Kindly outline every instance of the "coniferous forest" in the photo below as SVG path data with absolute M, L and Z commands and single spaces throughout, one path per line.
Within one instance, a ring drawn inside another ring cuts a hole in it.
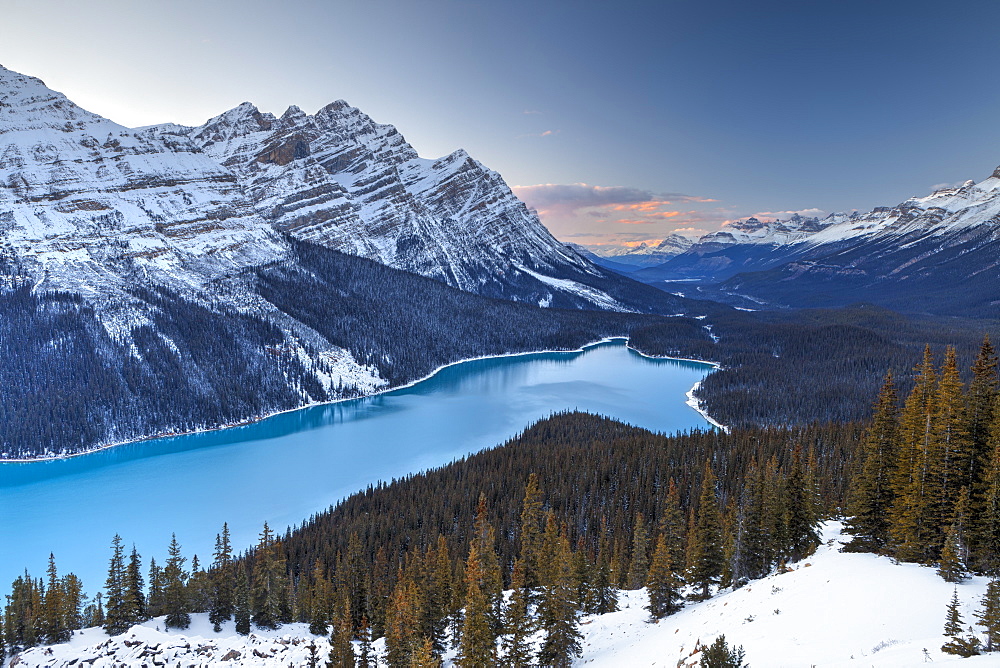
M 96 624 L 115 634 L 151 616 L 164 615 L 169 628 L 186 628 L 191 613 L 207 611 L 215 624 L 232 619 L 241 633 L 294 621 L 307 622 L 315 633 L 330 633 L 335 653 L 329 665 L 349 665 L 350 641 L 361 640 L 361 665 L 374 665 L 370 640 L 385 636 L 389 666 L 408 666 L 456 648 L 460 665 L 566 665 L 580 651 L 579 616 L 615 610 L 618 590 L 648 588 L 650 618 L 667 616 L 723 587 L 737 587 L 808 556 L 818 545 L 817 525 L 824 518 L 846 514 L 854 540 L 845 549 L 880 553 L 931 566 L 948 582 L 960 582 L 972 572 L 1000 575 L 1000 395 L 995 352 L 987 338 L 970 367 L 970 381 L 963 381 L 957 351 L 950 347 L 939 360 L 928 348 L 913 373 L 910 392 L 901 393 L 890 371 L 867 421 L 703 431 L 664 436 L 595 415 L 571 412 L 541 420 L 510 441 L 443 467 L 365 489 L 281 536 L 264 524 L 257 546 L 237 555 L 223 526 L 210 564 L 189 563 L 174 537 L 162 565 L 125 552 L 123 537 L 113 538 L 104 591 L 89 600 L 75 575 L 60 576 L 53 559 L 45 577 L 20 576 L 12 585 L 4 615 L 4 641 L 9 651 L 65 639 L 73 629 Z M 981 621 L 991 634 L 1000 630 L 993 615 Z M 538 630 L 545 639 L 537 649 L 525 640 Z M 954 647 L 968 649 L 960 629 L 952 640 Z

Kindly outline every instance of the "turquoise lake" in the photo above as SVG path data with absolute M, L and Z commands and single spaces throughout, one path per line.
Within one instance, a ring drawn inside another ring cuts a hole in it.
M 688 390 L 712 370 L 708 364 L 645 358 L 616 340 L 572 353 L 544 353 L 471 361 L 448 367 L 414 386 L 371 397 L 284 413 L 252 424 L 217 431 L 139 442 L 64 460 L 0 464 L 0 589 L 6 592 L 10 582 L 27 567 L 34 577 L 43 576 L 49 552 L 54 552 L 60 573 L 72 571 L 83 579 L 85 590 L 92 595 L 104 584 L 112 537 L 120 533 L 128 550 L 135 544 L 147 569 L 150 555 L 162 564 L 173 531 L 187 557 L 197 554 L 205 566 L 210 562 L 215 536 L 228 521 L 234 544 L 240 550 L 254 543 L 264 522 L 281 532 L 369 484 L 448 463 L 460 456 L 502 443 L 533 422 L 559 411 L 577 409 L 610 416 L 638 426 L 667 433 L 709 426 L 702 416 L 685 403 Z

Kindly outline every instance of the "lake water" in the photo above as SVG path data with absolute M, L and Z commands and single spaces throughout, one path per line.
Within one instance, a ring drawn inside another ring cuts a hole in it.
M 264 521 L 280 532 L 369 484 L 440 465 L 466 454 L 504 442 L 531 423 L 559 411 L 578 408 L 665 433 L 708 426 L 704 418 L 685 403 L 685 393 L 712 369 L 706 364 L 642 357 L 618 341 L 599 344 L 577 353 L 544 353 L 466 362 L 446 368 L 414 386 L 373 397 L 303 409 L 232 429 L 139 442 L 65 460 L 0 464 L 0 593 L 27 567 L 35 578 L 43 575 L 50 550 L 61 573 L 74 572 L 83 579 L 85 590 L 92 594 L 104 585 L 112 537 L 119 532 L 129 551 L 134 543 L 142 556 L 145 571 L 151 555 L 162 565 L 171 533 L 175 531 L 186 557 L 197 554 L 204 565 L 210 562 L 215 536 L 228 521 L 235 547 L 242 549 L 254 543 Z

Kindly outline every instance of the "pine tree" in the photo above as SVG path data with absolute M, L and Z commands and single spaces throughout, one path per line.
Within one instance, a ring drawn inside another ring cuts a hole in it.
M 890 541 L 889 509 L 893 506 L 894 496 L 891 482 L 898 459 L 898 441 L 899 423 L 898 399 L 891 371 L 886 374 L 884 382 L 874 406 L 873 418 L 861 441 L 859 456 L 861 460 L 860 470 L 852 477 L 849 504 L 850 519 L 846 530 L 855 537 L 850 544 L 851 548 L 863 551 L 884 552 Z
M 648 572 L 649 565 L 648 558 L 648 534 L 642 513 L 636 515 L 635 524 L 633 530 L 633 537 L 630 566 L 628 574 L 628 589 L 635 590 L 644 586 Z
M 702 590 L 698 598 L 707 599 L 710 594 L 710 586 L 718 582 L 722 572 L 724 557 L 722 546 L 722 523 L 717 501 L 715 488 L 716 480 L 710 465 L 710 461 L 706 461 L 694 533 L 690 540 L 691 564 L 689 571 L 689 583 Z
M 141 623 L 147 619 L 147 605 L 144 591 L 145 585 L 141 571 L 141 564 L 140 557 L 134 545 L 125 572 L 125 608 L 130 625 Z
M 431 639 L 435 655 L 439 657 L 446 649 L 447 626 L 453 597 L 452 572 L 452 565 L 446 538 L 439 534 L 435 545 L 427 554 L 427 575 L 423 634 Z
M 69 573 L 62 578 L 62 588 L 64 600 L 65 626 L 71 630 L 77 630 L 83 628 L 82 608 L 85 597 L 82 582 L 75 574 Z M 99 626 L 102 624 L 93 624 L 93 626 Z
M 538 482 L 538 478 L 535 473 L 531 473 L 528 479 L 520 517 L 520 551 L 519 555 L 524 565 L 524 574 L 526 586 L 534 599 L 534 594 L 540 586 L 540 556 L 543 515 L 542 511 L 543 495 Z
M 284 608 L 287 604 L 287 587 L 285 561 L 278 542 L 265 521 L 255 552 L 251 596 L 251 606 L 254 624 L 261 629 L 275 629 L 281 626 Z
M 165 607 L 164 594 L 164 583 L 162 570 L 157 564 L 155 558 L 151 557 L 150 561 L 149 576 L 149 593 L 147 601 L 147 614 L 150 618 L 161 616 L 164 612 Z
M 212 593 L 209 619 L 217 633 L 221 630 L 221 624 L 231 618 L 233 613 L 234 579 L 232 560 L 232 549 L 228 524 L 224 523 L 221 534 L 216 535 L 214 559 L 211 569 L 211 581 Z
M 528 639 L 535 631 L 536 627 L 529 608 L 529 592 L 525 584 L 523 561 L 519 559 L 514 563 L 511 579 L 512 593 L 505 614 L 504 635 L 501 642 L 503 653 L 501 664 L 507 668 L 525 668 L 533 663 L 532 646 Z
M 330 643 L 331 647 L 327 663 L 327 668 L 355 668 L 356 659 L 352 642 L 352 618 L 349 598 L 345 598 L 339 606 L 333 621 L 330 637 Z
M 979 561 L 987 573 L 1000 574 L 1000 410 L 996 410 L 995 419 L 991 429 L 990 444 L 992 448 L 992 454 L 980 485 L 981 491 L 978 498 L 976 517 L 979 519 L 975 531 L 977 552 L 980 556 Z
M 943 634 L 951 638 L 940 648 L 943 652 L 964 657 L 979 655 L 979 640 L 973 636 L 963 636 L 963 622 L 959 608 L 959 600 L 956 588 L 953 592 L 953 596 L 947 608 L 946 621 Z
M 680 492 L 672 476 L 668 482 L 667 492 L 661 512 L 658 529 L 660 534 L 664 537 L 669 553 L 671 564 L 678 570 L 682 569 L 685 558 L 684 544 L 685 540 L 685 525 L 680 498 Z
M 954 523 L 948 531 L 937 572 L 945 581 L 952 583 L 959 583 L 968 578 L 968 571 L 962 554 L 964 550 L 961 544 L 958 531 Z
M 388 662 L 390 666 L 409 666 L 421 640 L 417 634 L 421 615 L 419 604 L 419 595 L 416 585 L 410 577 L 400 577 L 389 601 L 386 613 L 385 630 L 385 639 Z
M 241 565 L 239 569 L 235 574 L 236 583 L 234 592 L 233 613 L 233 617 L 235 624 L 235 630 L 241 635 L 249 635 L 251 628 L 251 617 L 252 613 L 251 602 L 251 593 L 249 576 L 246 570 L 245 566 Z
M 917 367 L 914 388 L 906 400 L 900 421 L 898 458 L 892 485 L 894 501 L 890 514 L 890 529 L 895 555 L 899 560 L 926 563 L 934 560 L 939 530 L 936 503 L 937 495 L 935 468 L 937 446 L 935 442 L 934 417 L 937 413 L 938 377 L 930 347 L 926 345 L 923 360 Z
M 187 611 L 188 606 L 186 586 L 188 575 L 183 566 L 187 559 L 181 555 L 181 549 L 174 533 L 168 548 L 168 558 L 163 570 L 164 584 L 165 627 L 170 628 L 185 629 L 190 626 L 190 616 Z
M 940 528 L 947 525 L 947 518 L 951 516 L 961 487 L 971 487 L 973 481 L 968 477 L 972 469 L 972 446 L 966 429 L 965 399 L 957 361 L 957 354 L 954 347 L 948 346 L 938 388 L 937 411 L 934 417 L 934 430 L 935 456 L 934 469 L 939 479 L 934 489 L 939 490 L 934 515 L 938 520 Z
M 989 583 L 985 594 L 982 600 L 982 609 L 976 612 L 978 623 L 986 631 L 987 641 L 985 651 L 990 652 L 1000 650 L 1000 580 L 994 578 Z
M 542 591 L 538 608 L 539 626 L 545 634 L 538 655 L 539 664 L 549 666 L 570 666 L 573 656 L 579 656 L 582 651 L 578 608 L 575 600 L 571 564 L 571 556 L 568 538 L 557 526 L 553 513 L 548 511 L 542 553 L 545 557 L 545 569 L 542 575 Z
M 591 591 L 588 597 L 588 605 L 584 610 L 589 614 L 604 614 L 616 611 L 618 607 L 618 589 L 613 585 L 608 536 L 609 532 L 605 518 L 602 515 L 599 532 L 598 549 L 591 586 Z
M 433 648 L 433 642 L 429 637 L 425 637 L 419 644 L 410 664 L 411 668 L 439 668 L 441 665 L 441 661 L 435 654 Z M 487 666 L 493 664 L 483 664 Z
M 677 570 L 672 562 L 671 551 L 664 535 L 660 534 L 657 538 L 652 561 L 648 575 L 647 586 L 649 601 L 647 608 L 653 618 L 658 619 L 673 614 L 681 609 L 682 596 L 680 590 L 681 584 L 677 574 Z
M 712 644 L 705 648 L 703 652 L 699 663 L 702 668 L 745 668 L 743 661 L 745 657 L 745 653 L 742 646 L 729 648 L 724 635 L 719 635 Z
M 127 610 L 125 598 L 126 578 L 122 538 L 116 534 L 112 542 L 112 555 L 109 565 L 108 575 L 105 583 L 106 601 L 103 627 L 108 635 L 117 635 L 126 631 L 130 625 L 129 611 Z
M 326 576 L 322 561 L 317 558 L 314 564 L 312 575 L 312 594 L 309 607 L 309 632 L 318 635 L 325 635 L 331 619 L 332 588 L 330 582 Z M 349 611 L 349 599 L 347 605 Z
M 998 398 L 998 358 L 988 335 L 986 335 L 972 369 L 973 375 L 966 399 L 966 418 L 965 431 L 970 443 L 971 455 L 968 462 L 969 467 L 965 474 L 965 484 L 971 486 L 982 477 L 982 471 L 989 459 L 990 453 L 989 441 L 991 428 L 995 413 L 995 404 Z
M 53 644 L 68 641 L 72 632 L 66 623 L 66 603 L 62 582 L 58 576 L 54 555 L 50 553 L 47 571 L 47 585 L 44 592 L 43 603 L 43 637 L 47 643 Z
M 372 645 L 372 639 L 371 626 L 367 617 L 362 615 L 359 631 L 359 652 L 357 668 L 376 668 L 377 663 Z
M 806 473 L 801 443 L 797 443 L 793 451 L 791 464 L 786 482 L 787 533 L 788 547 L 786 554 L 790 561 L 797 561 L 811 554 L 820 541 L 818 531 L 819 523 L 818 518 L 812 514 L 814 509 Z
M 485 567 L 481 554 L 482 545 L 480 541 L 474 539 L 470 543 L 470 550 L 466 565 L 466 583 L 465 616 L 460 639 L 456 664 L 464 668 L 477 668 L 494 664 L 496 649 L 496 635 L 492 630 L 490 621 L 491 603 L 483 591 L 483 584 L 486 580 Z

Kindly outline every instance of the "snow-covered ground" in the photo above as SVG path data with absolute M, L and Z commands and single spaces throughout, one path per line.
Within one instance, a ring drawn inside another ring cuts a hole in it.
M 840 553 L 841 523 L 828 521 L 823 530 L 824 544 L 812 558 L 795 565 L 791 571 L 777 574 L 688 607 L 658 623 L 649 623 L 645 591 L 622 592 L 619 612 L 583 618 L 584 652 L 575 665 L 696 667 L 698 643 L 709 644 L 722 633 L 731 645 L 743 645 L 747 662 L 755 668 L 818 666 L 900 667 L 961 661 L 970 666 L 1000 665 L 1000 653 L 966 659 L 942 654 L 944 615 L 954 587 L 940 579 L 932 569 L 865 554 Z M 79 632 L 70 643 L 27 651 L 11 664 L 35 668 L 86 665 L 94 667 L 160 665 L 209 666 L 307 666 L 312 642 L 322 661 L 329 648 L 325 638 L 310 636 L 305 624 L 290 624 L 276 631 L 256 631 L 246 638 L 236 635 L 230 622 L 219 635 L 212 631 L 205 615 L 194 615 L 191 628 L 183 633 L 162 633 L 162 619 L 153 620 L 109 640 L 99 628 Z M 958 586 L 966 627 L 972 624 L 987 582 L 985 578 L 974 578 Z

